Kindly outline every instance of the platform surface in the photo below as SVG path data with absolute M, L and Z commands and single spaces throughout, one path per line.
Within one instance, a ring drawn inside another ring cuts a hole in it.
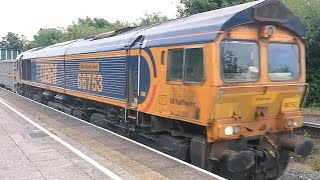
M 75 179 L 79 180 L 94 179 L 116 179 L 100 169 L 103 168 L 114 174 L 116 178 L 133 180 L 136 179 L 193 179 L 223 179 L 211 174 L 209 174 L 167 157 L 101 129 L 37 103 L 11 93 L 0 88 L 0 179 L 28 179 L 32 180 L 53 179 Z M 34 125 L 25 119 L 25 117 L 47 130 L 55 136 L 82 153 L 93 161 L 89 161 L 59 142 L 53 137 L 47 134 Z M 23 115 L 21 116 L 7 106 L 11 107 Z

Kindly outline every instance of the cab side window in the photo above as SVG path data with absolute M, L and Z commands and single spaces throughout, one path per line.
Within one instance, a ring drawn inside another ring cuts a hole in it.
M 193 48 L 191 49 L 186 49 L 185 52 L 185 68 L 184 81 L 191 82 L 202 82 L 204 74 L 203 61 L 203 49 L 201 48 Z
M 184 53 L 184 49 L 174 49 L 169 51 L 169 76 L 168 80 L 182 80 L 183 74 L 183 69 Z
M 204 48 L 189 48 L 187 49 L 173 49 L 168 51 L 169 62 L 168 65 L 168 78 L 166 78 L 170 81 L 182 81 L 192 83 L 199 83 L 203 81 L 204 80 L 203 49 Z

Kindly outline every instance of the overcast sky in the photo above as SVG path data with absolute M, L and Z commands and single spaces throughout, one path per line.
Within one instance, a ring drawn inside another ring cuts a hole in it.
M 0 15 L 1 19 L 0 32 L 0 37 L 5 36 L 7 32 L 12 32 L 17 33 L 20 35 L 25 35 L 28 40 L 32 40 L 34 34 L 36 34 L 40 27 L 65 27 L 75 21 L 79 18 L 85 18 L 86 16 L 103 18 L 111 22 L 113 22 L 117 20 L 133 22 L 141 17 L 146 13 L 161 12 L 170 18 L 174 18 L 177 13 L 176 7 L 178 0 L 5 0 L 0 2 Z

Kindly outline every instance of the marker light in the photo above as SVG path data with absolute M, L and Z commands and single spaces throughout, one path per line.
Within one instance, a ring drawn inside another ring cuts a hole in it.
M 267 29 L 267 36 L 271 37 L 273 35 L 274 31 L 274 30 L 272 26 L 269 26 Z
M 263 38 L 268 38 L 272 37 L 275 33 L 276 28 L 274 27 L 276 26 L 270 25 L 266 25 L 268 26 L 263 26 L 260 31 L 260 37 Z
M 233 134 L 234 132 L 234 130 L 232 126 L 227 126 L 224 131 L 225 133 L 225 135 L 229 136 Z
M 233 128 L 234 132 L 234 134 L 240 134 L 241 129 L 239 129 L 241 128 L 237 126 Z

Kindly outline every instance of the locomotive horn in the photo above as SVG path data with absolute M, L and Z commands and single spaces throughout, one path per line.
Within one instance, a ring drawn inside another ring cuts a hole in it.
M 281 148 L 282 148 L 292 152 L 294 152 L 299 155 L 303 157 L 305 157 L 312 153 L 311 152 L 314 146 L 314 143 L 310 140 L 306 140 L 299 142 L 298 142 L 291 140 L 281 140 L 281 144 L 280 142 Z

